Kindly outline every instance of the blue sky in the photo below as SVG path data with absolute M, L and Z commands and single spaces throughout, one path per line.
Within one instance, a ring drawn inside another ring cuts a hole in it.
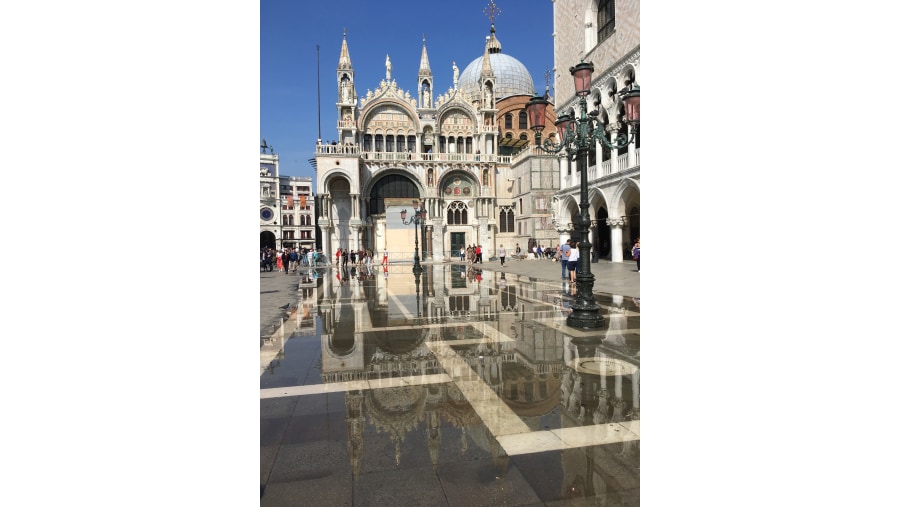
M 452 85 L 452 64 L 454 60 L 461 73 L 471 61 L 483 55 L 485 38 L 490 32 L 490 21 L 485 12 L 490 0 L 461 0 L 454 2 L 427 2 L 404 0 L 385 2 L 351 0 L 334 3 L 279 0 L 262 0 L 260 4 L 260 134 L 280 157 L 280 174 L 315 177 L 308 159 L 313 158 L 319 127 L 317 93 L 321 93 L 321 137 L 326 141 L 336 138 L 336 69 L 345 27 L 358 95 L 364 95 L 368 89 L 374 90 L 385 75 L 385 57 L 390 54 L 393 76 L 399 87 L 415 96 L 423 33 L 437 93 L 445 93 Z M 546 84 L 544 72 L 553 68 L 552 5 L 551 0 L 531 0 L 527 1 L 493 0 L 500 13 L 495 18 L 496 35 L 502 45 L 502 52 L 521 61 L 532 75 L 536 89 L 542 92 Z M 317 71 L 321 88 L 317 90 Z M 567 67 L 578 62 L 564 62 Z M 317 44 L 319 49 L 317 70 Z

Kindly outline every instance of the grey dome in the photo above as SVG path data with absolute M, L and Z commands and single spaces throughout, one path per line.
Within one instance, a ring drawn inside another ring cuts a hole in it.
M 502 53 L 494 53 L 489 55 L 492 69 L 495 76 L 494 85 L 494 95 L 496 100 L 515 95 L 534 95 L 534 87 L 532 77 L 523 64 L 513 57 Z M 472 98 L 480 97 L 480 90 L 479 81 L 482 69 L 483 55 L 471 62 L 460 75 L 458 87 Z

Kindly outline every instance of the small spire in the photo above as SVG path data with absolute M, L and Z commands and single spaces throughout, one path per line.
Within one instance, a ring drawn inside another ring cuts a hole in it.
M 342 45 L 338 68 L 341 69 L 351 69 L 352 65 L 350 59 L 348 47 L 346 38 L 347 34 L 347 30 L 345 26 Z
M 425 74 L 429 75 L 431 74 L 430 67 L 427 54 L 425 42 L 425 35 L 423 32 L 423 43 L 420 64 L 419 72 L 420 76 Z
M 482 65 L 482 78 L 493 77 L 493 72 L 490 60 L 490 53 L 491 55 L 490 46 L 490 38 L 488 38 L 485 47 L 485 51 L 483 56 Z
M 549 67 L 547 67 L 544 74 L 545 82 L 546 83 L 545 87 L 545 91 L 544 98 L 547 99 L 550 97 L 550 80 L 552 76 L 552 74 Z

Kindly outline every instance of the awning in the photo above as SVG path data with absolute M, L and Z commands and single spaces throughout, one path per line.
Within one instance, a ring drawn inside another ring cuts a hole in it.
M 511 138 L 501 138 L 499 144 L 500 147 L 507 147 L 513 149 L 520 149 L 525 147 L 530 144 L 530 140 L 526 140 Z

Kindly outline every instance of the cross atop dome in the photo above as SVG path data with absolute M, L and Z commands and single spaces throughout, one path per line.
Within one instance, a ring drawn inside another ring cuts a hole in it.
M 489 17 L 489 18 L 493 27 L 495 18 L 501 14 L 500 9 L 496 5 L 493 0 L 491 0 L 489 5 L 483 11 L 485 15 Z

